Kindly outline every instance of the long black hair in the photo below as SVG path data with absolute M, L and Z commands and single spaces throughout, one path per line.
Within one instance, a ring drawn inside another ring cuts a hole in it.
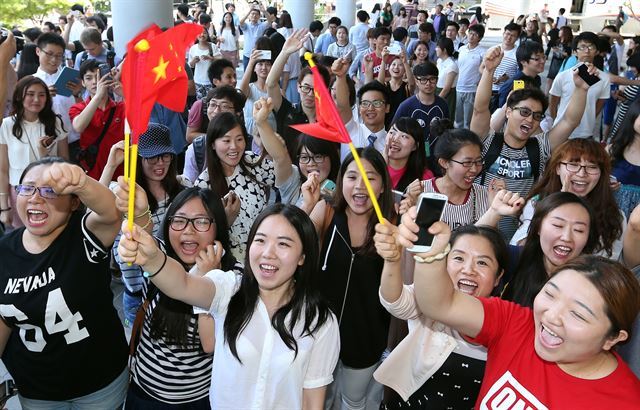
M 391 181 L 384 158 L 375 148 L 371 147 L 357 148 L 358 155 L 369 162 L 380 176 L 382 181 L 382 191 L 377 198 L 383 217 L 392 222 L 396 216 L 393 199 Z M 334 195 L 334 209 L 338 212 L 345 213 L 348 206 L 343 194 L 343 183 L 344 175 L 348 167 L 355 160 L 351 153 L 343 160 L 336 183 L 336 189 Z M 365 255 L 375 255 L 376 252 L 373 237 L 375 233 L 375 226 L 378 222 L 376 214 L 372 208 L 367 227 L 367 233 L 365 241 L 358 253 Z
M 240 288 L 231 298 L 224 324 L 224 337 L 233 355 L 241 363 L 236 344 L 238 338 L 251 319 L 255 311 L 259 295 L 259 287 L 250 264 L 249 249 L 260 226 L 265 219 L 274 215 L 281 215 L 293 226 L 301 240 L 304 259 L 303 265 L 297 267 L 293 277 L 292 285 L 293 291 L 291 299 L 274 313 L 271 320 L 272 327 L 277 331 L 285 345 L 297 355 L 298 349 L 296 337 L 305 336 L 312 336 L 327 320 L 331 320 L 330 308 L 319 292 L 319 284 L 320 280 L 318 238 L 313 224 L 308 216 L 300 209 L 294 206 L 277 203 L 264 209 L 257 217 L 249 233 L 247 243 L 247 250 L 245 258 L 245 272 L 242 278 Z M 303 324 L 303 329 L 300 335 L 294 335 L 293 330 L 300 320 Z
M 585 200 L 572 193 L 566 192 L 555 192 L 547 196 L 536 204 L 535 211 L 530 224 L 526 241 L 523 247 L 515 273 L 513 278 L 507 286 L 502 296 L 506 300 L 513 301 L 523 306 L 532 307 L 534 298 L 542 288 L 547 281 L 551 272 L 547 272 L 543 262 L 545 257 L 540 242 L 540 230 L 544 219 L 555 209 L 566 204 L 576 204 L 581 206 L 588 212 L 590 221 L 588 238 L 582 253 L 587 254 L 592 253 L 598 242 L 593 228 L 595 223 L 592 208 Z
M 417 120 L 409 117 L 400 117 L 391 125 L 401 132 L 410 135 L 413 139 L 415 143 L 415 148 L 410 154 L 407 161 L 405 172 L 394 189 L 404 191 L 409 184 L 416 179 L 422 179 L 424 172 L 427 168 L 427 160 L 426 156 L 424 134 Z
M 624 152 L 629 145 L 630 147 L 636 136 L 636 132 L 634 129 L 635 122 L 640 115 L 640 99 L 638 99 L 629 106 L 621 126 L 613 138 L 610 150 L 611 158 L 614 163 L 624 159 Z
M 224 19 L 227 14 L 231 16 L 232 18 L 230 30 L 231 30 L 232 34 L 235 38 L 236 34 L 236 32 L 234 23 L 233 18 L 233 14 L 229 12 L 225 12 L 223 15 L 221 22 L 220 34 L 222 37 L 222 32 L 226 27 L 227 29 Z
M 220 269 L 227 271 L 232 270 L 237 263 L 230 250 L 229 229 L 221 198 L 211 190 L 194 187 L 186 189 L 177 195 L 167 210 L 161 229 L 162 237 L 165 241 L 167 255 L 175 260 L 180 261 L 169 239 L 170 219 L 190 200 L 196 198 L 200 199 L 209 217 L 214 220 L 211 229 L 215 229 L 215 239 L 220 242 L 225 252 L 222 258 Z M 169 297 L 159 291 L 158 303 L 152 314 L 150 322 L 150 336 L 154 339 L 162 338 L 170 343 L 182 346 L 191 346 L 199 343 L 197 320 L 192 332 L 188 332 L 189 324 L 193 315 L 193 310 L 192 306 L 178 300 Z M 186 270 L 191 267 L 181 262 Z
M 165 176 L 161 182 L 161 184 L 166 194 L 166 199 L 165 203 L 167 204 L 171 203 L 178 194 L 182 191 L 183 187 L 178 180 L 177 176 L 178 174 L 176 160 L 176 156 L 172 154 L 172 158 Z M 136 183 L 146 192 L 151 213 L 155 213 L 158 208 L 158 201 L 151 193 L 147 179 L 143 172 L 138 172 L 136 176 Z M 144 159 L 138 154 L 137 163 L 138 169 L 142 170 L 142 162 Z
M 64 132 L 64 128 L 61 117 L 56 114 L 52 108 L 52 98 L 48 88 L 45 82 L 39 78 L 29 75 L 19 80 L 14 91 L 12 100 L 13 112 L 15 120 L 14 124 L 12 128 L 12 134 L 20 141 L 23 133 L 22 126 L 24 118 L 24 106 L 23 104 L 28 88 L 33 85 L 40 85 L 45 89 L 46 99 L 43 109 L 38 114 L 38 118 L 45 128 L 45 135 L 52 136 L 57 139 L 56 122 Z
M 241 128 L 244 137 L 245 147 L 249 146 L 246 129 L 243 122 L 235 115 L 229 112 L 222 112 L 213 117 L 207 129 L 206 146 L 206 150 L 207 168 L 209 176 L 209 183 L 212 190 L 222 197 L 229 192 L 229 187 L 224 176 L 222 164 L 214 148 L 214 144 L 216 140 L 225 136 L 228 132 L 237 127 Z M 258 181 L 251 170 L 253 166 L 247 162 L 242 151 L 239 166 L 253 183 L 257 184 L 262 189 L 264 194 L 268 194 L 266 185 Z
M 327 178 L 328 179 L 335 182 L 340 168 L 339 144 L 310 136 L 306 134 L 300 134 L 298 137 L 298 146 L 296 151 L 296 155 L 292 160 L 293 164 L 299 167 L 299 157 L 304 147 L 312 154 L 321 154 L 327 156 L 331 163 L 331 168 Z M 307 178 L 300 174 L 304 181 Z

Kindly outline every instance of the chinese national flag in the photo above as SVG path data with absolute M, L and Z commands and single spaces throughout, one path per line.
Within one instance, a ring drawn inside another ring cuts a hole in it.
M 323 79 L 315 65 L 310 60 L 310 67 L 313 74 L 316 115 L 317 123 L 291 125 L 291 127 L 301 132 L 318 138 L 340 143 L 350 143 L 351 140 L 335 104 Z
M 127 46 L 127 56 L 123 64 L 122 73 L 122 80 L 127 120 L 133 133 L 132 142 L 137 143 L 138 138 L 147 128 L 150 115 L 153 106 L 156 101 L 172 111 L 183 111 L 186 102 L 188 82 L 184 67 L 186 50 L 193 44 L 195 39 L 202 31 L 202 26 L 195 24 L 182 24 L 163 32 L 158 26 L 154 24 L 130 41 Z

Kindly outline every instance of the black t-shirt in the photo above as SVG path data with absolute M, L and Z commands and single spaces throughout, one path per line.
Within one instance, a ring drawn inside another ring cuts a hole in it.
M 276 117 L 277 131 L 285 141 L 290 158 L 295 159 L 298 143 L 298 137 L 301 133 L 289 125 L 309 123 L 308 117 L 303 111 L 301 105 L 293 105 L 285 98 L 283 98 L 280 108 L 276 113 Z
M 123 329 L 113 305 L 113 296 L 111 292 L 108 251 L 86 227 L 86 215 L 74 214 L 64 230 L 45 251 L 39 254 L 30 254 L 22 244 L 24 228 L 13 231 L 0 239 L 0 288 L 4 290 L 0 296 L 0 316 L 13 329 L 2 358 L 23 396 L 30 399 L 61 401 L 83 396 L 104 388 L 126 368 L 128 351 Z

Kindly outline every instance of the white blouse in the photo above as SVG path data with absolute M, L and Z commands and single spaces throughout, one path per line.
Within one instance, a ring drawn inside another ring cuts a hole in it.
M 333 372 L 338 359 L 340 349 L 339 328 L 335 317 L 332 313 L 325 323 L 311 336 L 301 336 L 303 329 L 303 320 L 298 321 L 293 331 L 298 347 L 297 355 L 285 345 L 278 333 L 273 327 L 266 307 L 260 298 L 249 322 L 239 336 L 236 342 L 237 352 L 242 364 L 233 356 L 224 337 L 224 322 L 231 297 L 239 290 L 241 277 L 218 270 L 213 270 L 204 275 L 215 283 L 216 291 L 209 312 L 216 320 L 215 333 L 216 338 L 210 394 L 211 409 L 266 409 L 279 410 L 302 409 L 303 389 L 311 389 L 329 385 L 333 380 Z
M 15 120 L 15 116 L 4 118 L 0 130 L 0 144 L 7 145 L 9 165 L 9 183 L 13 186 L 18 185 L 20 176 L 26 167 L 32 162 L 40 159 L 41 157 L 39 150 L 40 142 L 40 138 L 45 135 L 45 126 L 39 121 L 30 122 L 23 119 L 22 124 L 22 137 L 19 139 L 14 136 L 12 131 Z M 61 120 L 57 117 L 56 122 L 56 128 L 57 138 L 49 147 L 47 151 L 47 156 L 58 156 L 58 142 L 67 139 L 67 134 L 62 128 Z

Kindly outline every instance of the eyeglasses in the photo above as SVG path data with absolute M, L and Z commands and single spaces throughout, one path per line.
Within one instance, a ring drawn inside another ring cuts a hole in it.
M 362 100 L 359 105 L 363 108 L 368 109 L 372 107 L 376 108 L 380 108 L 384 106 L 386 101 L 382 100 L 371 100 L 373 101 L 366 100 Z
M 175 231 L 182 231 L 186 228 L 189 223 L 191 223 L 194 229 L 199 232 L 205 232 L 209 231 L 213 223 L 213 219 L 208 217 L 188 218 L 180 216 L 173 216 L 168 218 L 170 224 L 170 228 Z
M 596 46 L 592 45 L 584 45 L 576 47 L 576 50 L 584 52 L 588 52 L 593 51 L 596 49 Z
M 214 100 L 211 100 L 207 106 L 213 110 L 218 110 L 225 112 L 233 112 L 235 107 L 231 104 L 223 102 L 218 102 Z
M 52 52 L 44 50 L 45 49 L 40 49 L 40 51 L 46 55 L 49 59 L 54 60 L 61 60 L 64 58 L 64 54 L 56 54 Z
M 173 157 L 173 154 L 169 153 L 165 153 L 160 155 L 159 155 L 149 158 L 144 158 L 148 163 L 154 165 L 161 161 L 166 163 L 171 161 Z
M 579 173 L 584 167 L 585 172 L 590 175 L 597 175 L 601 173 L 600 167 L 596 165 L 583 165 L 579 163 L 571 162 L 561 162 L 566 168 L 570 172 L 575 173 Z
M 320 154 L 309 155 L 305 154 L 301 154 L 298 158 L 299 163 L 304 164 L 308 164 L 312 161 L 317 164 L 323 163 L 325 161 L 326 155 Z
M 46 186 L 38 187 L 31 185 L 26 185 L 20 184 L 15 187 L 18 196 L 33 196 L 37 190 L 39 194 L 42 198 L 53 199 L 60 197 L 51 187 Z
M 461 165 L 465 168 L 472 168 L 473 166 L 477 166 L 481 168 L 483 167 L 485 163 L 483 159 L 472 161 L 459 161 L 452 159 L 449 160 L 456 163 L 457 163 Z
M 526 118 L 533 115 L 533 119 L 537 121 L 540 121 L 546 117 L 545 113 L 539 112 L 534 112 L 530 109 L 526 107 L 517 107 L 517 106 L 512 108 L 512 110 L 518 110 L 521 116 Z
M 415 77 L 416 81 L 417 81 L 422 84 L 430 83 L 431 84 L 436 84 L 438 79 L 437 77 Z
M 306 85 L 300 85 L 299 87 L 302 93 L 305 94 L 309 94 L 314 92 L 314 87 L 313 87 Z
M 543 56 L 532 57 L 529 59 L 534 61 L 536 62 L 543 61 L 547 60 L 546 59 L 546 56 L 542 55 Z

